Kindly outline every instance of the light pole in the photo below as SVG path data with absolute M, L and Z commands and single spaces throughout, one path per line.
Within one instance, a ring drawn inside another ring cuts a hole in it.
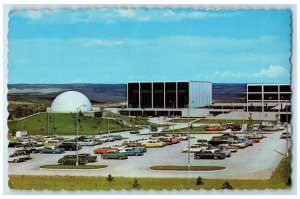
M 188 172 L 189 170 L 191 165 L 190 160 L 190 105 L 188 102 Z
M 173 113 L 173 135 L 174 133 L 174 102 L 172 101 L 170 101 L 168 102 L 172 103 Z
M 47 111 L 47 133 L 49 137 L 49 127 L 50 129 L 49 124 L 49 111 Z
M 109 117 L 110 110 L 108 109 L 107 114 L 107 119 L 108 117 L 107 122 L 107 131 L 109 137 L 110 135 L 110 129 L 109 124 L 110 126 Z M 108 108 L 110 107 L 108 105 L 107 104 Z
M 76 122 L 76 133 L 77 131 L 76 136 L 76 166 L 80 165 L 79 164 L 78 151 L 78 127 L 79 113 L 79 109 L 84 106 L 85 106 L 87 105 L 83 105 L 79 106 L 76 110 L 76 117 L 77 115 L 76 119 L 77 117 Z

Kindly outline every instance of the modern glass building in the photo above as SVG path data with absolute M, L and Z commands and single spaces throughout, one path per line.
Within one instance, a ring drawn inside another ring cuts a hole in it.
M 191 108 L 200 107 L 209 107 L 212 103 L 212 83 L 208 82 L 194 81 L 182 81 L 178 82 L 129 82 L 127 85 L 127 111 L 148 111 L 148 115 L 165 115 L 166 111 L 168 111 L 176 109 L 176 115 L 181 115 L 180 110 L 188 107 L 188 104 Z
M 247 84 L 247 112 L 276 112 L 280 114 L 281 121 L 285 121 L 287 117 L 288 118 L 290 122 L 291 112 L 291 86 L 288 84 Z

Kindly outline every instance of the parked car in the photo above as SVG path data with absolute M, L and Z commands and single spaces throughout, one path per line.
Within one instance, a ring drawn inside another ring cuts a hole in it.
M 286 139 L 291 137 L 289 136 L 291 136 L 289 132 L 283 132 L 280 137 L 282 139 Z
M 181 138 L 177 137 L 175 137 L 171 138 L 172 145 L 173 144 L 181 143 L 180 142 Z
M 57 147 L 62 148 L 66 151 L 73 151 L 77 150 L 77 143 L 75 142 L 64 142 L 62 143 Z M 81 149 L 82 147 L 78 142 L 78 149 Z
M 125 149 L 127 147 L 124 145 L 114 145 L 111 147 L 115 148 L 120 151 L 121 150 Z
M 123 153 L 124 153 L 128 156 L 139 156 L 143 155 L 143 153 L 140 149 L 134 148 L 126 148 L 118 152 Z
M 252 146 L 253 144 L 253 142 L 251 140 L 244 137 L 241 137 L 237 140 L 241 140 L 240 141 L 245 143 L 247 147 L 248 146 Z
M 224 147 L 217 146 L 213 146 L 209 148 L 208 147 L 207 151 L 213 149 L 214 149 L 216 150 L 212 152 L 217 153 L 215 152 L 219 153 L 224 153 L 225 155 L 225 157 L 231 157 L 231 151 L 228 149 Z
M 163 137 L 165 138 L 160 138 L 159 141 L 163 142 L 167 145 L 172 145 L 173 144 L 172 139 L 168 137 Z
M 215 160 L 219 159 L 223 159 L 225 158 L 225 154 L 224 153 L 216 152 L 213 153 L 212 151 L 202 150 L 200 152 L 196 152 L 194 155 L 194 159 L 215 159 Z
M 140 131 L 136 131 L 138 130 L 134 131 L 130 131 L 130 134 L 140 134 Z
M 182 149 L 182 152 L 186 152 L 190 151 L 192 153 L 198 152 L 204 149 L 207 149 L 208 145 L 204 144 L 205 145 L 199 144 L 195 145 L 190 146 L 189 150 L 188 148 L 186 148 Z
M 46 140 L 44 145 L 47 146 L 59 146 L 61 142 L 60 140 L 54 139 L 49 139 L 51 140 Z
M 147 149 L 146 147 L 139 144 L 139 145 L 132 144 L 128 144 L 127 146 L 126 144 L 126 148 L 134 148 L 138 149 L 142 152 L 144 153 L 148 150 Z
M 227 142 L 229 143 L 228 144 L 232 146 L 238 147 L 239 148 L 243 148 L 247 147 L 246 143 L 243 142 L 239 140 L 231 140 Z
M 22 162 L 26 160 L 22 157 L 15 154 L 11 154 L 13 155 L 9 155 L 8 160 L 8 162 L 15 162 L 13 163 Z
M 59 164 L 66 165 L 76 165 L 77 158 L 76 155 L 65 155 L 64 157 L 59 159 L 58 162 Z M 87 163 L 88 163 L 88 161 L 87 157 L 83 156 L 78 156 L 78 163 L 79 165 L 83 165 Z
M 24 160 L 28 160 L 33 158 L 29 155 L 31 154 L 27 152 L 29 151 L 23 150 L 18 150 L 13 153 L 13 154 L 18 156 L 24 159 Z
M 110 150 L 112 151 L 108 151 L 108 152 L 101 155 L 102 158 L 105 159 L 125 159 L 129 158 L 127 156 L 127 154 L 123 153 L 118 152 L 120 151 L 114 150 Z
M 227 149 L 231 152 L 237 152 L 237 147 L 235 146 L 231 146 L 231 145 L 227 143 L 228 144 L 221 144 L 217 146 L 223 147 Z
M 97 162 L 97 156 L 93 156 L 88 153 L 82 153 L 78 155 L 84 157 L 89 161 L 87 162 Z
M 156 147 L 156 148 L 160 147 L 164 147 L 166 144 L 163 142 L 158 141 L 154 140 L 150 140 L 148 141 L 140 143 L 142 144 L 142 146 L 148 147 L 146 148 L 151 147 Z
M 95 149 L 93 152 L 96 154 L 103 154 L 109 152 L 107 151 L 115 150 L 119 150 L 117 148 L 113 147 L 100 147 L 102 148 Z
M 94 146 L 98 144 L 98 142 L 93 141 L 95 140 L 89 139 L 84 139 L 81 141 L 79 141 L 79 144 L 82 146 Z
M 40 153 L 57 154 L 62 153 L 65 151 L 63 148 L 53 147 L 44 147 L 44 148 L 40 150 Z
M 22 143 L 15 141 L 9 141 L 8 147 L 10 148 L 14 147 L 13 148 L 21 147 L 24 145 Z

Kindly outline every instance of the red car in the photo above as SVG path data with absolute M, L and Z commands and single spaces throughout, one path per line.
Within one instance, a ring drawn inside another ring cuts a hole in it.
M 161 138 L 163 139 L 159 139 L 159 141 L 163 142 L 167 145 L 172 145 L 173 143 L 171 138 Z
M 181 143 L 180 142 L 180 138 L 176 137 L 173 137 L 171 140 L 173 144 Z
M 94 152 L 96 154 L 103 154 L 109 152 L 107 151 L 115 150 L 119 150 L 117 148 L 109 147 L 103 147 L 101 148 L 95 149 Z
M 260 139 L 258 138 L 248 137 L 248 139 L 249 139 L 254 143 L 259 143 L 260 141 Z

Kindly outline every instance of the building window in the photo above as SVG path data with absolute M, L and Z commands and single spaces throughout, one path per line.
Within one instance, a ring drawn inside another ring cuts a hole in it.
M 254 85 L 256 86 L 248 86 L 248 92 L 262 92 L 262 86 L 258 86 Z
M 174 107 L 176 107 L 176 83 L 174 82 L 167 82 L 169 83 L 165 83 L 165 87 L 166 93 L 165 92 L 166 98 L 166 108 L 171 108 L 173 107 L 173 103 L 174 103 Z
M 128 83 L 128 108 L 139 108 L 139 83 Z
M 177 90 L 178 96 L 178 108 L 184 108 L 189 102 L 189 83 L 187 82 L 179 82 L 177 85 L 178 92 Z
M 164 108 L 164 83 L 153 83 L 153 107 L 156 108 Z
M 278 92 L 278 86 L 276 85 L 277 86 L 274 85 L 272 86 L 264 86 L 264 92 Z
M 248 100 L 262 100 L 262 95 L 260 94 L 248 94 Z
M 280 92 L 291 92 L 291 88 L 290 85 L 280 85 Z
M 264 100 L 278 100 L 278 94 L 264 94 Z
M 152 83 L 142 83 L 140 84 L 141 88 L 141 108 L 152 108 Z

